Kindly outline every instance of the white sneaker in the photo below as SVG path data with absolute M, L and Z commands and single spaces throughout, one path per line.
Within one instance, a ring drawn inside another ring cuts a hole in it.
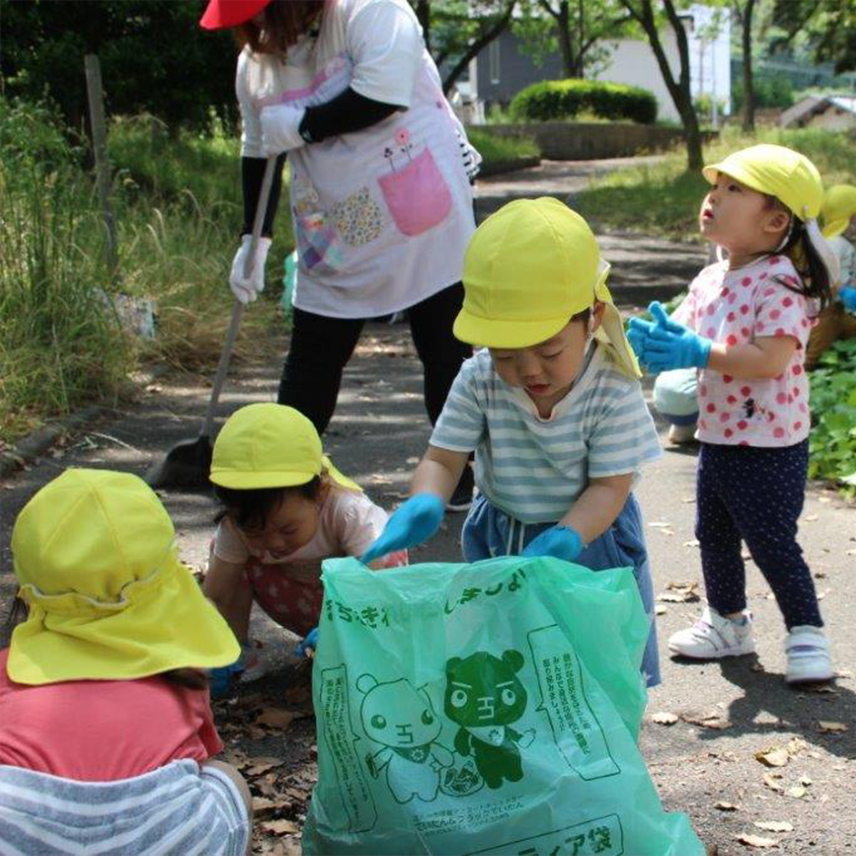
M 692 443 L 695 439 L 696 425 L 676 425 L 674 424 L 669 427 L 668 439 L 671 443 L 680 445 Z
M 790 628 L 785 647 L 787 661 L 786 682 L 790 684 L 820 682 L 828 681 L 835 677 L 829 652 L 829 643 L 822 629 L 814 626 L 803 625 Z
M 752 616 L 746 611 L 743 624 L 721 616 L 716 610 L 708 606 L 693 626 L 672 635 L 668 643 L 669 650 L 674 655 L 703 660 L 750 654 L 756 650 L 752 632 Z

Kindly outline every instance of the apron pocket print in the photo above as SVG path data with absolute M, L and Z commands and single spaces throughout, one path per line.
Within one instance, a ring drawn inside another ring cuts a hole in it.
M 296 198 L 292 207 L 299 260 L 303 268 L 314 273 L 327 274 L 338 272 L 342 266 L 342 243 L 321 204 L 314 188 L 308 187 Z
M 337 204 L 333 210 L 332 214 L 337 232 L 345 243 L 355 247 L 364 245 L 376 239 L 382 233 L 384 222 L 381 209 L 371 197 L 368 187 L 362 187 Z
M 447 185 L 428 148 L 415 157 L 402 169 L 380 177 L 378 182 L 397 228 L 405 235 L 414 237 L 441 223 L 449 214 L 452 208 L 452 198 Z

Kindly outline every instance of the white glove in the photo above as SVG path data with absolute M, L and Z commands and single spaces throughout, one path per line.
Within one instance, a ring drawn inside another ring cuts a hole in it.
M 240 246 L 235 255 L 232 265 L 229 282 L 232 291 L 237 299 L 243 304 L 253 302 L 264 289 L 264 275 L 266 259 L 272 242 L 272 238 L 260 237 L 252 269 L 248 278 L 244 277 L 244 266 L 249 250 L 251 239 L 251 235 L 244 235 Z
M 278 155 L 304 145 L 305 141 L 300 135 L 298 130 L 305 113 L 305 109 L 282 104 L 263 108 L 260 115 L 262 142 L 262 147 L 266 156 Z

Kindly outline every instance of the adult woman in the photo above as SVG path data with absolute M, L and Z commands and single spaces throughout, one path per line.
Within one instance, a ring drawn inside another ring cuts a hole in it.
M 452 323 L 462 304 L 461 272 L 464 249 L 473 229 L 471 178 L 479 160 L 442 93 L 438 72 L 425 46 L 416 16 L 404 0 L 211 0 L 200 24 L 208 29 L 235 27 L 243 48 L 238 61 L 236 88 L 243 121 L 242 154 L 245 195 L 244 236 L 234 262 L 231 286 L 240 300 L 252 300 L 263 286 L 262 273 L 277 200 L 269 206 L 254 277 L 246 281 L 241 274 L 266 156 L 287 153 L 291 167 L 290 200 L 299 258 L 292 337 L 277 400 L 302 411 L 322 433 L 333 414 L 343 369 L 353 352 L 366 319 L 407 310 L 414 342 L 425 371 L 425 404 L 432 424 L 440 413 L 453 378 L 470 351 L 452 336 Z M 472 494 L 469 477 L 452 502 L 467 505 Z

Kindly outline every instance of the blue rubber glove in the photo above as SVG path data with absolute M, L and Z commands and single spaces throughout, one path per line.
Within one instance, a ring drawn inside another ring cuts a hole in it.
M 228 694 L 237 674 L 238 674 L 244 669 L 240 658 L 230 665 L 210 669 L 208 673 L 210 693 L 212 698 L 221 698 Z
M 445 507 L 443 500 L 435 494 L 424 492 L 412 496 L 395 511 L 388 521 L 382 533 L 361 558 L 362 563 L 366 564 L 390 553 L 408 548 L 424 542 L 434 535 L 439 528 L 443 518 Z
M 295 648 L 295 655 L 303 657 L 307 657 L 310 650 L 315 651 L 318 639 L 318 627 L 313 628 Z
M 629 320 L 626 333 L 628 340 L 637 356 L 641 361 L 644 351 L 644 347 L 654 328 L 656 326 L 654 322 L 635 317 Z
M 530 542 L 520 554 L 525 557 L 549 556 L 569 561 L 575 560 L 582 551 L 582 538 L 573 528 L 558 524 L 544 531 Z
M 655 301 L 650 304 L 649 309 L 654 317 L 655 323 L 644 344 L 641 359 L 652 374 L 670 370 L 684 368 L 704 368 L 708 364 L 712 342 L 684 326 L 670 320 L 662 304 Z
M 856 288 L 849 286 L 842 286 L 838 292 L 839 299 L 846 309 L 852 312 L 856 312 Z

